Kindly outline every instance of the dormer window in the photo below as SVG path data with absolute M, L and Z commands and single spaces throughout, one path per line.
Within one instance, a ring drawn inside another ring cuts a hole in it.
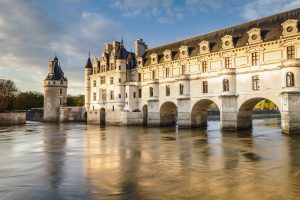
M 209 42 L 207 41 L 203 41 L 199 43 L 200 49 L 200 54 L 203 54 L 211 52 L 210 51 L 209 46 Z
M 248 42 L 250 44 L 261 42 L 262 42 L 261 34 L 261 30 L 257 28 L 255 28 L 251 29 L 251 30 L 247 32 L 249 37 Z
M 153 53 L 150 55 L 151 59 L 151 64 L 157 64 L 158 63 L 157 54 L 155 53 Z
M 222 39 L 221 37 L 222 43 L 222 47 L 223 49 L 227 49 L 234 48 L 233 43 L 233 37 L 230 35 L 225 35 Z
M 298 29 L 297 25 L 298 21 L 293 19 L 290 19 L 286 21 L 281 24 L 283 28 L 283 34 L 282 32 L 283 37 L 285 37 L 297 34 L 298 33 Z
M 171 61 L 171 51 L 170 50 L 166 50 L 163 52 L 164 56 L 164 60 L 167 61 Z
M 188 47 L 186 46 L 182 46 L 179 48 L 180 52 L 180 56 L 181 58 L 185 58 L 185 57 L 189 56 L 188 53 Z
M 138 57 L 137 60 L 138 66 L 142 66 L 143 64 L 143 58 L 142 57 Z

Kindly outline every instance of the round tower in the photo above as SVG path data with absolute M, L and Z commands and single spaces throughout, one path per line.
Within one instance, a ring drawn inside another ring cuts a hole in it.
M 45 80 L 44 81 L 44 121 L 49 122 L 58 122 L 58 115 L 60 107 L 66 106 L 67 96 L 67 79 L 66 79 L 58 61 L 58 57 L 57 59 L 56 55 L 53 61 L 49 61 L 49 71 L 47 76 Z
M 90 105 L 91 101 L 91 86 L 90 75 L 92 74 L 93 68 L 92 63 L 90 57 L 90 52 L 89 55 L 86 65 L 85 66 L 84 72 L 85 70 L 85 106 L 86 110 L 89 110 Z

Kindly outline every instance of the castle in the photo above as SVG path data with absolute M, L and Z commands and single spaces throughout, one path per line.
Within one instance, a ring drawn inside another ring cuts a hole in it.
M 135 52 L 129 52 L 124 46 L 123 42 L 115 41 L 111 44 L 105 44 L 104 51 L 99 58 L 88 59 L 85 68 L 85 105 L 88 123 L 115 125 L 133 125 L 164 126 L 177 124 L 181 128 L 194 127 L 205 127 L 207 123 L 207 110 L 210 103 L 215 103 L 220 111 L 220 122 L 222 130 L 231 130 L 250 129 L 252 125 L 252 109 L 260 101 L 266 99 L 270 100 L 276 104 L 281 114 L 282 131 L 286 133 L 293 133 L 300 132 L 300 40 L 299 28 L 300 18 L 300 8 L 228 28 L 153 48 L 149 48 L 142 39 L 135 40 Z

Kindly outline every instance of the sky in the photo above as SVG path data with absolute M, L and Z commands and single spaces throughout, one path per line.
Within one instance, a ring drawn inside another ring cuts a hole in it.
M 280 12 L 300 7 L 300 0 L 0 0 L 0 78 L 13 80 L 20 91 L 43 91 L 43 81 L 48 72 L 48 62 L 54 58 L 55 54 L 58 56 L 61 66 L 69 82 L 68 93 L 73 95 L 84 94 L 84 68 L 88 55 L 91 50 L 91 57 L 95 56 L 99 58 L 103 49 L 104 43 L 110 43 L 115 40 L 120 41 L 123 36 L 125 48 L 134 51 L 134 40 L 141 37 L 150 48 L 231 26 Z

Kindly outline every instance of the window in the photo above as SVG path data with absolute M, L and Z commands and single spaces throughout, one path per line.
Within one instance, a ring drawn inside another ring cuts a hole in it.
M 152 79 L 155 79 L 156 75 L 155 71 L 153 69 L 152 74 Z
M 229 91 L 229 83 L 228 79 L 224 79 L 223 82 L 223 91 Z
M 258 52 L 253 52 L 252 55 L 252 66 L 254 66 L 258 65 Z
M 288 46 L 287 49 L 287 59 L 294 59 L 295 57 L 295 47 L 293 46 Z
M 105 84 L 105 76 L 101 76 L 100 78 L 100 82 L 101 84 Z
M 203 88 L 203 93 L 208 93 L 208 82 L 207 81 L 203 81 L 203 86 L 202 90 Z
M 150 87 L 149 90 L 149 96 L 152 97 L 153 97 L 153 87 Z
M 136 92 L 133 92 L 133 98 L 136 98 Z
M 119 78 L 119 83 L 121 83 L 121 78 Z
M 62 89 L 60 89 L 60 96 L 62 93 Z
M 96 87 L 96 80 L 94 80 L 93 83 L 93 87 Z
M 61 79 L 60 83 L 63 84 L 63 80 Z
M 138 89 L 138 94 L 139 98 L 142 98 L 142 89 Z
M 166 87 L 166 96 L 170 96 L 170 86 L 168 84 Z
M 166 68 L 166 78 L 169 78 L 170 74 L 170 69 L 168 68 Z
M 182 67 L 181 71 L 183 75 L 186 74 L 186 67 L 187 66 L 183 65 L 182 65 L 181 69 Z
M 288 72 L 286 75 L 286 87 L 291 87 L 295 86 L 295 81 L 294 83 L 295 78 L 294 80 L 294 74 L 292 72 Z
M 119 99 L 121 99 L 121 94 L 118 95 Z
M 121 65 L 119 65 L 119 70 L 121 70 Z
M 60 105 L 62 105 L 62 98 L 59 98 L 60 101 Z
M 127 99 L 128 97 L 128 95 L 126 91 L 125 96 Z
M 114 68 L 114 63 L 111 63 L 111 70 L 115 69 Z
M 207 61 L 203 61 L 202 64 L 202 72 L 207 72 Z
M 114 77 L 110 77 L 110 84 L 114 84 Z
M 141 73 L 138 73 L 138 80 L 140 83 L 141 79 Z
M 104 89 L 101 90 L 102 100 L 105 101 L 106 99 L 106 90 Z
M 183 95 L 184 91 L 184 86 L 185 85 L 181 84 L 179 86 L 179 94 L 182 95 Z
M 96 101 L 96 93 L 93 93 L 93 101 Z
M 114 91 L 110 91 L 110 100 L 114 100 Z
M 255 90 L 259 90 L 259 76 L 257 75 L 253 76 L 252 77 L 252 89 Z
M 225 57 L 225 68 L 230 68 L 231 66 L 231 61 L 230 57 Z

